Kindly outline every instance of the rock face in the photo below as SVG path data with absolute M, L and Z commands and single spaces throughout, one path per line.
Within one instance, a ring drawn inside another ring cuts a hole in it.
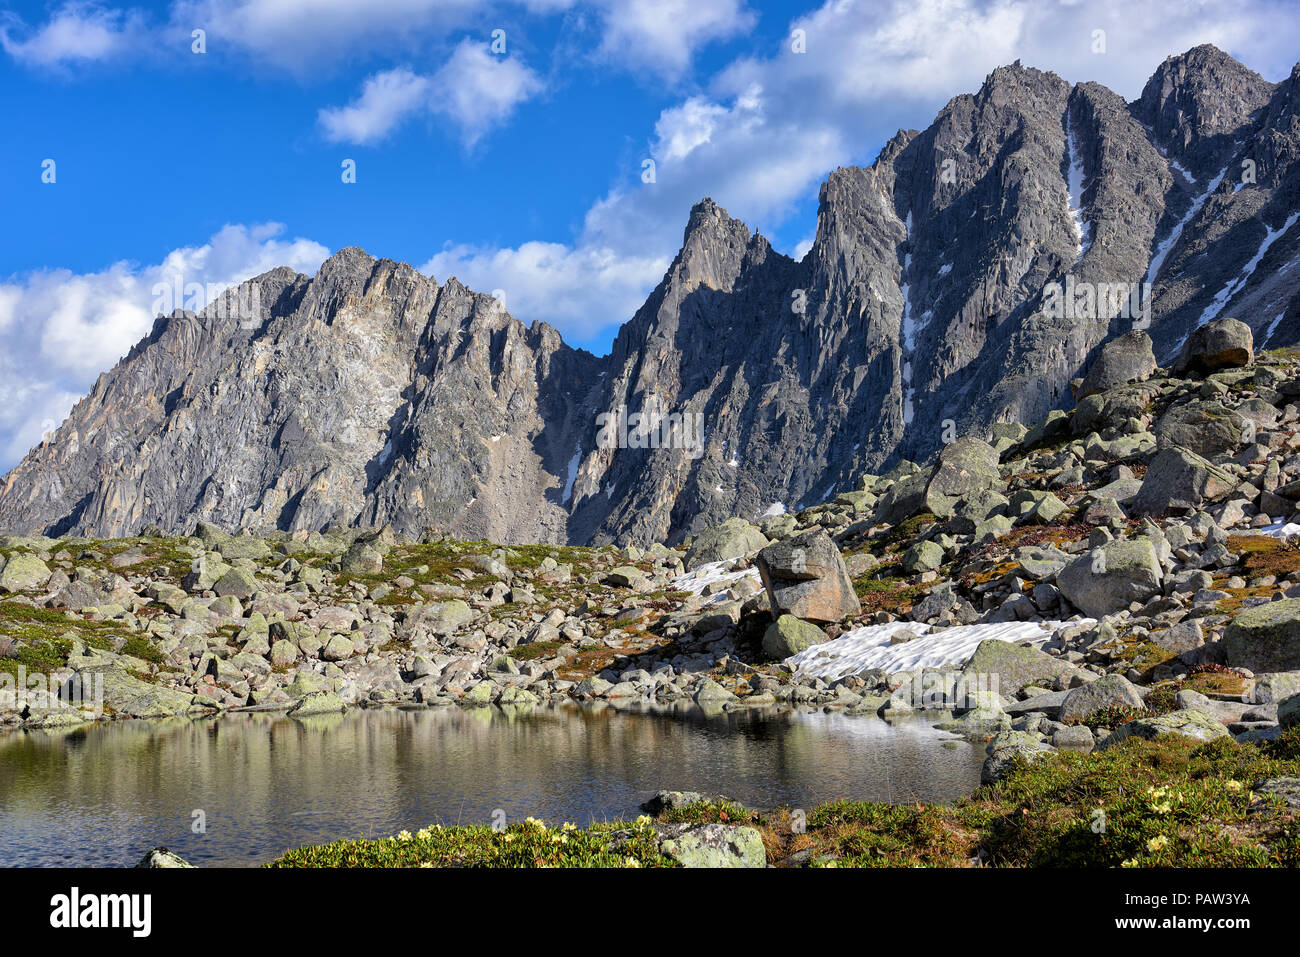
M 898 132 L 870 166 L 835 169 L 821 188 L 816 240 L 797 263 L 706 198 L 689 211 L 681 251 L 603 359 L 567 346 L 550 326 L 518 322 L 491 297 L 350 247 L 337 252 L 313 278 L 280 268 L 256 277 L 201 312 L 168 315 L 79 403 L 64 424 L 0 482 L 0 532 L 121 536 L 149 527 L 187 534 L 200 519 L 224 529 L 311 531 L 333 526 L 383 526 L 410 537 L 433 531 L 500 542 L 678 543 L 737 515 L 755 522 L 778 505 L 792 511 L 849 490 L 857 475 L 931 457 L 955 436 L 986 438 L 1008 423 L 1036 421 L 1071 402 L 1070 384 L 1087 370 L 1094 383 L 1139 377 L 1149 364 L 1138 330 L 1146 331 L 1162 364 L 1187 351 L 1203 366 L 1240 361 L 1241 330 L 1220 317 L 1243 316 L 1260 348 L 1300 339 L 1299 270 L 1280 268 L 1296 259 L 1300 233 L 1291 219 L 1300 182 L 1297 72 L 1275 86 L 1213 47 L 1199 47 L 1162 64 L 1133 105 L 1096 83 L 1077 84 L 1018 64 L 993 70 L 977 92 L 954 97 L 925 130 Z M 895 489 L 898 510 L 946 508 L 955 486 L 982 477 L 969 448 L 953 450 L 940 474 Z M 1244 158 L 1256 163 L 1254 182 L 1237 183 Z
M 830 623 L 859 613 L 860 605 L 847 570 L 838 548 L 824 530 L 815 529 L 768 546 L 759 552 L 756 562 L 774 614 L 782 614 L 813 622 Z

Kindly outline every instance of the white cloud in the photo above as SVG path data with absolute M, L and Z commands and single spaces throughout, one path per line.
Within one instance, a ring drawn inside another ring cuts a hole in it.
M 539 76 L 515 58 L 493 54 L 486 43 L 465 39 L 456 48 L 446 63 L 430 77 L 420 76 L 403 67 L 384 72 L 366 79 L 360 96 L 349 106 L 320 110 L 319 119 L 328 139 L 366 145 L 382 139 L 405 119 L 423 112 L 444 116 L 453 121 L 466 145 L 471 146 L 493 127 L 503 124 L 519 104 L 539 93 L 544 86 Z
M 405 68 L 398 68 L 377 74 L 366 80 L 359 98 L 348 106 L 320 110 L 319 119 L 328 139 L 366 145 L 380 140 L 405 119 L 427 104 L 430 83 L 427 78 L 415 74 Z
M 672 78 L 684 72 L 698 49 L 711 42 L 736 36 L 751 30 L 757 19 L 745 6 L 744 0 L 656 0 L 652 3 L 641 0 L 602 0 L 603 33 L 599 53 L 604 60 L 636 69 L 644 68 Z
M 200 285 L 214 292 L 284 264 L 313 274 L 330 251 L 309 239 L 281 239 L 283 228 L 280 224 L 226 226 L 203 245 L 175 249 L 159 264 L 143 267 L 121 261 L 97 273 L 75 274 L 67 270 L 45 270 L 14 277 L 0 285 L 0 330 L 6 334 L 7 348 L 0 355 L 0 469 L 15 463 L 46 433 L 57 426 L 103 370 L 110 367 L 151 330 L 159 289 Z
M 535 73 L 515 58 L 493 54 L 487 44 L 467 39 L 459 44 L 449 59 L 431 78 L 432 95 L 430 106 L 433 112 L 449 117 L 459 126 L 467 143 L 471 145 L 491 128 L 505 122 L 517 105 L 541 92 L 544 84 Z
M 171 22 L 175 28 L 187 34 L 191 28 L 202 28 L 208 31 L 210 52 L 225 46 L 249 54 L 260 63 L 267 63 L 307 75 L 320 75 L 325 64 L 337 65 L 352 57 L 379 51 L 403 58 L 454 31 L 480 23 L 493 5 L 479 0 L 244 0 L 178 0 L 172 5 Z
M 610 249 L 586 246 L 575 249 L 560 243 L 528 242 L 516 248 L 490 249 L 458 245 L 442 250 L 420 269 L 443 283 L 453 276 L 469 288 L 482 292 L 502 291 L 508 312 L 523 321 L 544 320 L 562 331 L 571 342 L 585 342 L 611 324 L 625 321 L 643 303 L 646 291 L 662 276 L 668 265 L 669 257 L 649 255 L 621 255 Z
M 14 13 L 7 14 L 0 22 L 0 46 L 9 56 L 26 65 L 46 68 L 108 60 L 123 54 L 133 47 L 143 33 L 143 21 L 139 12 L 110 9 L 94 3 L 67 3 L 53 13 L 48 22 L 36 29 L 29 28 Z

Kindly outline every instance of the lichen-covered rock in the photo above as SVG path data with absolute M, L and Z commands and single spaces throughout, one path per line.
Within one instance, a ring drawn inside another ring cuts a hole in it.
M 1160 516 L 1185 512 L 1205 504 L 1224 500 L 1239 484 L 1230 474 L 1195 453 L 1183 448 L 1166 448 L 1159 452 L 1150 463 L 1141 487 L 1131 507 L 1134 514 Z
M 1067 662 L 1034 648 L 1000 640 L 990 639 L 980 643 L 971 657 L 962 668 L 963 679 L 968 683 L 984 681 L 988 688 L 1008 697 L 1017 694 L 1027 685 L 1039 685 L 1050 686 L 1059 680 L 1066 681 L 1079 674 L 1081 670 Z
M 1087 718 L 1103 708 L 1118 708 L 1141 709 L 1145 707 L 1143 698 L 1134 685 L 1121 675 L 1109 674 L 1071 690 L 1065 697 L 1061 706 L 1059 718 L 1062 722 Z
M 1170 734 L 1206 742 L 1230 736 L 1226 727 L 1213 716 L 1195 709 L 1181 709 L 1163 715 L 1138 718 L 1120 725 L 1098 744 L 1098 750 L 1105 750 L 1131 738 L 1151 740 Z
M 659 852 L 675 860 L 682 866 L 688 868 L 761 868 L 766 866 L 766 854 L 761 835 L 757 829 L 750 827 L 711 823 L 699 825 L 669 825 L 656 829 L 660 840 Z
M 797 654 L 814 644 L 826 641 L 827 637 L 825 632 L 817 626 L 786 614 L 780 616 L 765 630 L 762 642 L 762 649 L 770 659 L 779 661 Z
M 1284 599 L 1245 610 L 1235 617 L 1225 630 L 1223 641 L 1229 663 L 1258 673 L 1300 671 L 1300 599 Z
M 342 712 L 346 710 L 346 705 L 338 695 L 332 692 L 316 691 L 304 695 L 288 710 L 287 714 L 292 717 L 304 717 Z
M 1157 367 L 1150 336 L 1141 331 L 1135 330 L 1119 336 L 1104 345 L 1089 369 L 1078 395 L 1080 399 L 1129 383 L 1142 381 L 1149 377 Z
M 708 563 L 747 556 L 768 545 L 768 540 L 757 527 L 742 519 L 732 518 L 715 527 L 707 529 L 699 534 L 694 541 L 684 560 L 686 569 L 691 570 Z
M 1065 567 L 1057 576 L 1057 586 L 1069 601 L 1090 617 L 1102 617 L 1126 608 L 1132 602 L 1144 602 L 1159 592 L 1163 579 L 1163 572 L 1154 546 L 1148 538 L 1139 538 L 1113 541 L 1090 550 Z
M 9 558 L 0 571 L 0 593 L 8 593 L 37 590 L 44 587 L 51 577 L 51 570 L 38 556 L 26 553 L 17 553 Z

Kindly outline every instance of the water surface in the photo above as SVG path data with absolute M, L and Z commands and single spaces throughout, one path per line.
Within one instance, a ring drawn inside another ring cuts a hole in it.
M 640 802 L 661 788 L 723 792 L 755 807 L 806 807 L 837 798 L 889 801 L 951 801 L 977 786 L 982 752 L 918 722 L 894 726 L 875 718 L 827 714 L 700 713 L 653 714 L 561 707 L 510 715 L 495 709 L 369 710 L 301 721 L 271 714 L 238 714 L 205 721 L 118 722 L 71 731 L 21 731 L 0 735 L 0 864 L 28 866 L 132 865 L 151 847 L 164 844 L 199 865 L 242 866 L 264 863 L 292 847 L 346 838 L 382 836 L 432 823 L 487 823 L 497 808 L 512 822 L 531 815 L 555 823 L 635 817 Z M 192 831 L 196 811 L 204 812 L 206 834 Z

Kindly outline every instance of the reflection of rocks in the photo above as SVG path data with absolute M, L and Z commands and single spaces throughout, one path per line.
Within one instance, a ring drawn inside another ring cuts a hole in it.
M 131 826 L 116 827 L 83 863 L 119 866 L 141 852 L 129 842 L 147 834 L 193 861 L 216 866 L 267 860 L 293 845 L 398 831 L 413 824 L 486 823 L 495 808 L 504 808 L 511 823 L 533 814 L 554 824 L 633 817 L 659 781 L 705 792 L 720 790 L 753 807 L 778 794 L 795 800 L 833 794 L 892 801 L 949 801 L 972 791 L 978 780 L 980 755 L 966 743 L 950 753 L 940 746 L 944 737 L 921 723 L 893 730 L 873 719 L 820 714 L 777 717 L 725 713 L 706 720 L 695 707 L 683 706 L 676 715 L 622 713 L 610 708 L 538 708 L 510 717 L 498 709 L 366 710 L 295 720 L 276 714 L 232 714 L 219 721 L 116 722 L 76 730 L 76 749 L 47 732 L 0 736 L 0 793 L 6 806 L 47 807 L 50 793 L 70 796 L 51 833 L 74 833 L 80 825 L 102 831 L 101 808 L 116 807 Z M 230 824 L 199 838 L 188 838 L 189 814 L 195 806 Z

